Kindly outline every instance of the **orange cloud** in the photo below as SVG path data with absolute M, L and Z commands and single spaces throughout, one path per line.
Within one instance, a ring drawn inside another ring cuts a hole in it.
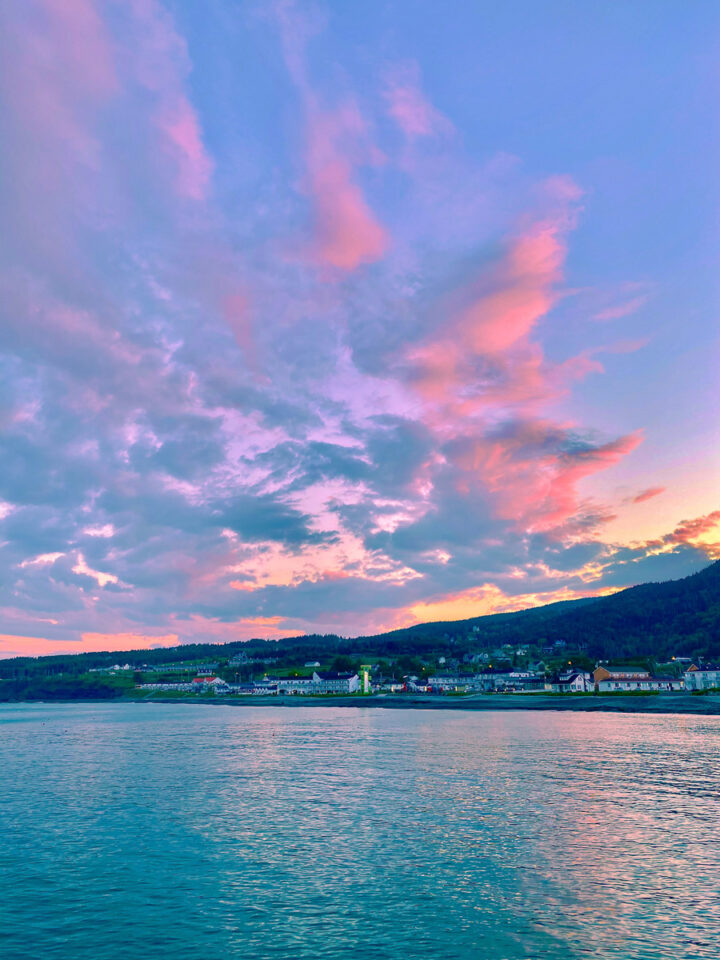
M 244 581 L 234 580 L 229 583 L 230 588 L 240 591 L 253 592 L 259 588 L 257 584 L 251 581 Z
M 156 647 L 170 647 L 180 644 L 178 634 L 148 635 L 125 632 L 107 634 L 99 633 L 83 633 L 81 637 L 81 643 L 75 652 L 140 649 Z M 66 650 L 67 646 L 63 644 L 62 649 Z
M 489 583 L 454 594 L 449 594 L 437 600 L 415 604 L 409 607 L 399 615 L 400 622 L 394 626 L 406 626 L 419 622 L 430 622 L 459 620 L 496 613 L 506 613 L 563 600 L 576 599 L 582 596 L 595 595 L 600 596 L 615 592 L 617 588 L 608 589 L 592 592 L 584 591 L 578 592 L 565 587 L 552 591 L 509 596 L 495 585 Z
M 266 626 L 274 626 L 283 622 L 285 618 L 281 616 L 271 616 L 269 617 L 257 616 L 255 617 L 251 617 L 243 618 L 240 622 L 244 624 L 248 624 Z
M 720 510 L 716 510 L 707 515 L 690 520 L 683 520 L 672 533 L 663 538 L 667 542 L 681 544 L 691 544 L 705 549 L 712 557 L 720 554 L 720 543 L 709 540 L 707 534 L 712 534 L 716 537 L 720 536 Z
M 180 643 L 177 633 L 156 636 L 131 633 L 82 633 L 80 641 L 61 641 L 40 637 L 32 637 L 0 634 L 0 658 L 20 656 L 35 656 L 142 649 L 154 647 L 172 647 Z

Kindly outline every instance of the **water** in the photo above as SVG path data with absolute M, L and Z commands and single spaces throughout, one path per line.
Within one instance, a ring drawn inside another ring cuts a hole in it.
M 484 958 L 488 960 L 714 958 L 720 956 L 720 718 L 564 713 L 477 713 L 318 708 L 289 709 L 137 704 L 0 706 L 0 956 L 5 960 L 41 957 L 65 960 L 267 958 Z

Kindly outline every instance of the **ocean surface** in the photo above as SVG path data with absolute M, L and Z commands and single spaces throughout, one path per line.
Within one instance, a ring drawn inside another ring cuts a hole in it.
M 113 960 L 251 958 L 483 958 L 487 960 L 713 958 L 720 957 L 720 718 L 545 712 L 429 712 L 410 710 L 241 707 L 175 704 L 0 705 L 0 955 L 3 959 Z

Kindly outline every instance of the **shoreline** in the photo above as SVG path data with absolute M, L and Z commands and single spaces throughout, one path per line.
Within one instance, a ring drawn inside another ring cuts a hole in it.
M 394 696 L 337 696 L 325 698 L 311 698 L 300 696 L 260 696 L 242 699 L 225 697 L 171 698 L 123 698 L 116 702 L 198 704 L 244 707 L 330 708 L 334 707 L 347 708 L 483 711 L 515 711 L 604 712 L 720 716 L 720 695 L 663 694 L 654 696 L 592 696 L 494 695 L 480 695 L 461 697 L 444 697 L 416 695 Z
M 242 698 L 224 697 L 180 697 L 176 698 L 154 697 L 81 698 L 49 700 L 8 700 L 3 703 L 50 704 L 89 703 L 93 704 L 134 703 L 228 706 L 240 708 L 262 707 L 367 709 L 495 712 L 510 711 L 549 711 L 566 712 L 720 716 L 720 694 L 693 695 L 685 693 L 638 696 L 609 695 L 566 696 L 480 694 L 461 697 L 446 697 L 415 695 L 393 696 L 376 696 L 341 695 L 330 697 L 274 696 L 258 696 Z

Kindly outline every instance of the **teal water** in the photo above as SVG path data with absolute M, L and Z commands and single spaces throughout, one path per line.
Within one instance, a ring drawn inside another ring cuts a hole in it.
M 479 713 L 313 708 L 292 709 L 137 704 L 0 706 L 0 955 L 4 959 L 110 960 L 252 958 L 485 958 L 489 960 L 711 958 L 720 957 L 720 718 L 512 712 Z

